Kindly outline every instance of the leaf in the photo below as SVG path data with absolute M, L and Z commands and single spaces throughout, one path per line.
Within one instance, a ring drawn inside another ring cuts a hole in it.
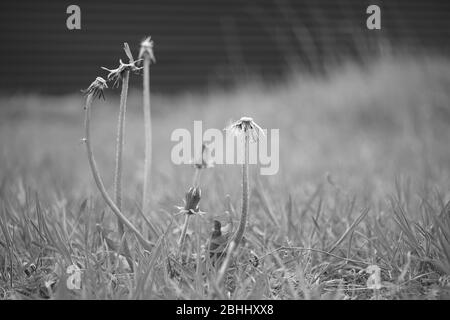
M 362 213 L 355 220 L 347 229 L 344 233 L 331 247 L 328 251 L 328 253 L 330 253 L 336 249 L 336 247 L 340 245 L 351 231 L 355 229 L 359 224 L 366 216 L 370 210 L 371 209 L 367 208 L 362 211 Z

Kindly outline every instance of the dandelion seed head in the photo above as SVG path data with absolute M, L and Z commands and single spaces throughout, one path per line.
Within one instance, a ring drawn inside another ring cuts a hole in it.
M 250 138 L 250 140 L 254 142 L 258 141 L 260 135 L 264 136 L 264 132 L 262 128 L 250 117 L 245 116 L 240 119 L 236 121 L 226 128 L 225 130 L 236 136 L 240 136 L 244 134 L 248 134 Z

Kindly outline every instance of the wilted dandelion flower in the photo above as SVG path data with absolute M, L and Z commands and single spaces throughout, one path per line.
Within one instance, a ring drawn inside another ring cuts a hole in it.
M 108 81 L 112 81 L 114 82 L 113 86 L 116 87 L 118 86 L 120 80 L 122 79 L 125 72 L 128 71 L 136 72 L 142 69 L 142 67 L 137 67 L 136 64 L 139 60 L 130 62 L 131 63 L 124 63 L 120 58 L 119 60 L 119 65 L 120 66 L 115 69 L 109 69 L 105 67 L 101 67 L 102 69 L 107 71 L 109 72 L 107 76 Z
M 240 136 L 244 133 L 248 133 L 250 140 L 254 142 L 258 141 L 260 135 L 264 136 L 264 132 L 260 126 L 253 121 L 253 118 L 249 117 L 242 117 L 241 119 L 233 123 L 225 129 L 227 131 L 234 135 L 239 136 Z
M 107 88 L 108 88 L 106 81 L 106 80 L 101 77 L 97 77 L 90 85 L 87 89 L 81 90 L 81 92 L 82 92 L 86 95 L 92 94 L 94 98 L 101 98 L 105 99 L 105 98 L 103 90 Z
M 124 72 L 126 71 L 125 66 L 125 65 L 120 58 L 119 63 L 119 67 L 115 69 L 109 69 L 105 67 L 101 67 L 102 69 L 107 71 L 109 72 L 107 76 L 108 81 L 113 81 L 113 87 L 118 87 L 119 83 L 119 82 L 123 77 Z
M 130 49 L 127 43 L 124 43 L 124 50 L 126 54 L 129 59 L 129 63 L 124 63 L 120 58 L 119 61 L 119 65 L 120 66 L 115 69 L 109 69 L 105 67 L 100 67 L 104 70 L 108 71 L 109 73 L 107 77 L 108 81 L 114 81 L 114 87 L 117 87 L 119 82 L 123 77 L 124 73 L 128 71 L 133 72 L 137 72 L 144 68 L 140 67 L 139 66 L 138 68 L 137 63 L 141 61 L 143 59 L 136 60 L 135 61 L 133 57 Z

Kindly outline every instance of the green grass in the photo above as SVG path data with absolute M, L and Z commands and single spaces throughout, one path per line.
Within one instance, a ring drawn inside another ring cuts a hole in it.
M 91 176 L 83 144 L 83 100 L 80 94 L 62 97 L 24 95 L 0 98 L 0 297 L 7 299 L 75 298 L 80 299 L 202 299 L 207 298 L 262 299 L 332 298 L 341 299 L 450 299 L 450 148 L 448 144 L 450 136 L 450 61 L 442 58 L 401 56 L 380 58 L 364 68 L 349 64 L 330 71 L 328 77 L 318 78 L 298 75 L 275 87 L 247 83 L 230 92 L 215 91 L 205 95 L 152 96 L 153 136 L 153 213 L 145 215 L 157 229 L 159 238 L 151 238 L 155 248 L 150 252 L 144 251 L 132 235 L 127 238 L 137 264 L 131 274 L 114 246 L 121 241 L 115 230 L 115 218 L 102 200 Z M 280 128 L 280 173 L 275 176 L 259 176 L 256 166 L 249 166 L 251 175 L 249 224 L 238 254 L 221 282 L 218 273 L 203 258 L 215 217 L 225 222 L 232 219 L 235 231 L 239 221 L 241 186 L 239 165 L 217 166 L 202 173 L 200 209 L 207 214 L 191 218 L 182 262 L 176 259 L 177 243 L 185 216 L 175 214 L 191 183 L 194 170 L 191 166 L 174 166 L 170 160 L 170 133 L 177 128 L 193 129 L 193 120 L 203 120 L 203 127 L 221 128 L 244 115 L 253 117 L 263 128 Z M 128 101 L 127 131 L 124 149 L 123 211 L 144 234 L 153 234 L 140 211 L 144 147 L 141 93 L 132 91 Z M 108 191 L 112 193 L 114 165 L 114 138 L 118 97 L 107 91 L 107 101 L 94 104 L 92 132 L 95 155 Z M 82 289 L 67 290 L 65 269 L 74 262 L 82 268 Z M 367 289 L 368 274 L 364 270 L 371 265 L 380 266 L 383 287 L 379 290 Z M 37 269 L 26 272 L 32 262 Z

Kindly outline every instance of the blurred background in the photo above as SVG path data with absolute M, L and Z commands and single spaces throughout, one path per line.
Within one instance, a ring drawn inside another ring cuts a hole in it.
M 123 42 L 127 41 L 137 56 L 140 41 L 149 34 L 154 41 L 157 63 L 151 66 L 151 83 L 154 141 L 154 173 L 155 196 L 170 212 L 181 199 L 192 178 L 192 168 L 173 165 L 170 160 L 172 130 L 179 128 L 193 129 L 193 120 L 203 120 L 203 128 L 221 128 L 244 115 L 251 116 L 264 128 L 280 128 L 280 173 L 274 177 L 261 177 L 274 186 L 274 197 L 286 200 L 289 194 L 309 194 L 323 181 L 351 195 L 355 193 L 365 199 L 378 199 L 392 189 L 397 176 L 413 177 L 420 186 L 438 185 L 449 191 L 450 171 L 450 90 L 449 34 L 450 26 L 450 1 L 362 0 L 268 0 L 256 1 L 220 0 L 164 1 L 39 1 L 1 1 L 0 65 L 0 189 L 17 194 L 23 186 L 29 186 L 45 197 L 77 200 L 91 195 L 95 191 L 81 139 L 83 135 L 83 98 L 79 90 L 87 87 L 97 75 L 107 76 L 100 66 L 117 67 L 119 57 L 124 59 Z M 139 199 L 142 186 L 143 138 L 141 76 L 132 76 L 128 106 L 125 149 L 125 166 L 126 196 L 130 202 Z M 93 131 L 96 157 L 107 185 L 112 186 L 113 160 L 119 89 L 106 91 L 107 100 L 96 102 Z M 204 175 L 205 195 L 204 210 L 215 210 L 228 192 L 239 207 L 239 169 L 235 166 L 219 166 Z M 71 3 L 81 7 L 81 30 L 66 30 L 66 9 Z M 368 30 L 366 9 L 371 3 L 381 7 L 381 30 Z
M 158 63 L 152 67 L 152 89 L 156 92 L 172 93 L 179 91 L 204 90 L 212 86 L 232 86 L 239 80 L 255 79 L 267 81 L 278 81 L 288 74 L 298 71 L 322 75 L 329 68 L 349 60 L 360 63 L 376 55 L 396 48 L 415 53 L 434 51 L 447 54 L 449 49 L 450 3 L 445 0 L 391 0 L 387 1 L 373 0 L 262 0 L 256 1 L 226 0 L 181 0 L 77 1 L 4 1 L 0 4 L 1 32 L 0 67 L 2 71 L 0 90 L 7 93 L 35 92 L 55 94 L 72 93 L 84 87 L 101 72 L 100 66 L 115 66 L 122 55 L 122 42 L 129 42 L 137 54 L 138 42 L 150 34 L 155 42 L 155 52 Z M 366 25 L 366 9 L 371 3 L 381 7 L 382 30 L 367 30 Z M 76 3 L 81 9 L 81 30 L 68 30 L 66 26 L 66 7 Z

